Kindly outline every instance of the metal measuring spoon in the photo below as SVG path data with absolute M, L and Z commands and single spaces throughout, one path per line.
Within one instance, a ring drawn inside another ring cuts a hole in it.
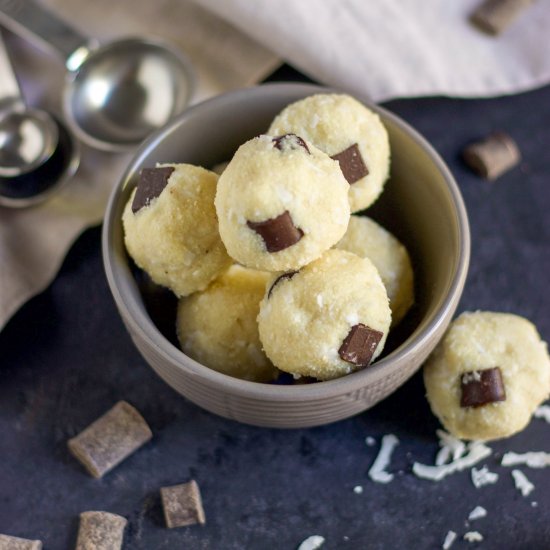
M 42 110 L 32 108 L 27 106 L 23 97 L 2 37 L 0 32 L 0 177 L 16 177 L 26 174 L 35 170 L 47 161 L 53 154 L 57 146 L 59 135 L 57 124 L 50 114 Z
M 67 182 L 77 169 L 80 156 L 77 142 L 54 116 L 44 111 L 27 107 L 24 101 L 1 35 L 0 36 L 0 205 L 15 208 L 31 206 L 43 201 Z
M 81 35 L 33 0 L 0 0 L 0 22 L 11 30 L 44 46 L 63 56 L 68 73 L 64 96 L 64 109 L 71 128 L 83 141 L 93 147 L 108 151 L 125 151 L 133 149 L 151 133 L 161 127 L 188 105 L 194 88 L 194 78 L 190 64 L 180 53 L 160 42 L 138 38 L 131 38 L 108 43 L 99 48 L 96 41 Z

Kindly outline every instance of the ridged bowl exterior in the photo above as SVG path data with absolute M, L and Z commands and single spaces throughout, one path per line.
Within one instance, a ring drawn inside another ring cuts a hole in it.
M 161 334 L 148 316 L 130 269 L 123 241 L 121 216 L 140 169 L 158 162 L 187 162 L 208 167 L 228 159 L 241 143 L 265 131 L 274 116 L 287 104 L 312 94 L 333 91 L 311 85 L 297 84 L 270 84 L 228 93 L 193 107 L 148 140 L 138 151 L 112 194 L 106 211 L 103 230 L 103 256 L 107 278 L 121 316 L 136 346 L 157 374 L 178 392 L 196 404 L 216 414 L 242 422 L 265 427 L 298 428 L 327 424 L 359 413 L 371 407 L 394 391 L 416 372 L 442 336 L 455 311 L 463 289 L 468 267 L 470 248 L 468 220 L 461 196 L 452 176 L 441 159 L 423 138 L 394 115 L 366 101 L 367 106 L 379 113 L 388 129 L 392 151 L 392 174 L 383 194 L 368 214 L 372 214 L 405 243 L 412 256 L 416 280 L 416 302 L 412 317 L 402 323 L 401 338 L 391 352 L 368 368 L 336 380 L 312 384 L 291 386 L 263 384 L 239 380 L 206 368 L 185 355 Z

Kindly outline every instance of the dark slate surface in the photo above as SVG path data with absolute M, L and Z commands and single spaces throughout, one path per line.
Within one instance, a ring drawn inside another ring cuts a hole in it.
M 246 426 L 208 414 L 185 400 L 159 380 L 136 351 L 119 318 L 105 281 L 100 254 L 100 229 L 92 229 L 76 242 L 53 285 L 19 311 L 0 335 L 0 532 L 43 540 L 46 550 L 73 548 L 81 510 L 106 510 L 127 516 L 126 549 L 294 549 L 310 534 L 324 535 L 326 549 L 439 548 L 449 528 L 461 536 L 468 530 L 464 521 L 476 504 L 487 508 L 489 516 L 470 525 L 486 537 L 481 545 L 458 540 L 452 548 L 550 549 L 550 470 L 524 470 L 537 489 L 526 499 L 515 489 L 509 470 L 499 466 L 499 458 L 504 451 L 550 450 L 550 426 L 538 419 L 518 436 L 491 445 L 495 454 L 484 462 L 501 475 L 498 484 L 475 490 L 466 471 L 436 483 L 417 479 L 409 471 L 414 460 L 432 464 L 437 447 L 435 431 L 438 426 L 424 398 L 422 380 L 418 375 L 387 400 L 368 412 L 334 425 L 298 431 L 277 431 Z M 390 102 L 387 106 L 422 132 L 447 161 L 458 181 L 469 210 L 472 229 L 472 257 L 470 274 L 459 311 L 478 308 L 519 313 L 533 320 L 546 340 L 550 339 L 550 300 L 546 290 L 550 268 L 550 183 L 550 91 L 549 87 L 514 97 L 486 100 L 416 99 Z M 66 451 L 66 441 L 120 399 L 127 399 L 143 413 L 154 431 L 155 439 L 101 480 L 92 479 Z M 517 140 L 525 157 L 521 166 L 492 185 L 477 178 L 463 166 L 458 156 L 464 144 L 494 129 L 505 129 Z M 164 528 L 158 488 L 194 478 L 200 483 L 208 524 L 172 530 Z M 385 433 L 395 433 L 401 441 L 390 466 L 396 477 L 389 485 L 373 484 L 366 475 L 378 449 L 365 444 L 366 435 L 379 439 Z M 276 74 L 273 79 L 299 78 L 287 67 Z M 363 494 L 354 494 L 356 484 L 364 487 Z

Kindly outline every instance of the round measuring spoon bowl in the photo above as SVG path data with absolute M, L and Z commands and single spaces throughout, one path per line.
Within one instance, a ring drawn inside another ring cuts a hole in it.
M 130 38 L 110 43 L 90 53 L 74 73 L 69 76 L 69 83 L 65 92 L 64 105 L 67 117 L 73 131 L 83 140 L 96 148 L 115 151 L 131 150 L 153 132 L 163 126 L 186 107 L 192 94 L 191 70 L 184 58 L 167 46 L 154 41 Z
M 25 106 L 22 101 L 16 100 L 0 106 L 0 177 L 18 177 L 35 170 L 50 159 L 57 147 L 59 135 L 58 125 L 49 113 L 41 110 Z
M 13 208 L 20 208 L 35 205 L 47 199 L 65 185 L 75 173 L 78 167 L 80 159 L 80 148 L 77 141 L 62 124 L 59 120 L 55 119 L 59 137 L 57 146 L 49 159 L 34 170 L 25 174 L 15 177 L 0 177 L 0 205 Z

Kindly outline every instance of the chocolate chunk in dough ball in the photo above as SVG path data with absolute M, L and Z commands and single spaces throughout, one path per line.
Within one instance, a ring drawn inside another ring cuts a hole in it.
M 495 367 L 486 369 L 470 371 L 461 376 L 461 399 L 460 403 L 461 407 L 476 407 L 483 406 L 490 403 L 506 400 L 506 393 L 502 377 L 502 373 L 499 367 Z
M 237 378 L 260 382 L 269 382 L 277 377 L 278 371 L 266 357 L 259 339 L 257 319 L 260 302 L 265 294 L 266 286 L 271 277 L 269 273 L 252 270 L 235 265 L 211 284 L 206 290 L 182 299 L 178 305 L 177 332 L 181 347 L 185 353 L 205 366 Z
M 424 366 L 424 379 L 428 400 L 434 413 L 449 432 L 459 438 L 474 440 L 491 440 L 510 436 L 526 427 L 534 411 L 550 394 L 550 360 L 546 345 L 541 339 L 534 325 L 524 318 L 512 314 L 476 311 L 464 313 L 455 320 Z
M 218 175 L 202 168 L 186 164 L 172 164 L 142 170 L 137 188 L 132 194 L 123 213 L 123 222 L 126 248 L 135 263 L 147 273 L 155 283 L 169 288 L 179 297 L 188 295 L 195 291 L 203 289 L 232 263 L 219 236 L 214 200 Z
M 297 272 L 275 278 L 260 306 L 259 325 L 260 337 L 267 355 L 278 368 L 295 376 L 308 376 L 321 380 L 336 378 L 368 366 L 382 352 L 391 321 L 391 314 L 385 288 L 377 271 L 371 261 L 345 251 L 333 249 L 326 252 L 319 259 L 304 267 Z
M 406 249 L 397 238 L 373 220 L 365 216 L 351 216 L 347 231 L 342 239 L 337 243 L 336 248 L 349 251 L 361 257 L 369 258 L 377 269 L 385 286 L 390 302 L 390 307 L 392 311 L 392 326 L 397 325 L 403 318 L 414 302 L 414 277 L 410 258 Z
M 352 213 L 369 207 L 380 194 L 389 175 L 390 153 L 388 134 L 378 115 L 350 96 L 343 94 L 317 94 L 289 105 L 275 118 L 267 132 L 272 135 L 277 135 L 292 132 L 300 136 L 307 142 L 312 144 L 339 162 L 342 171 L 349 185 L 349 199 Z
M 220 233 L 228 252 L 236 261 L 250 268 L 269 271 L 281 271 L 297 269 L 317 258 L 336 243 L 345 233 L 350 215 L 347 193 L 349 186 L 336 162 L 297 135 L 264 136 L 253 139 L 241 146 L 219 179 L 215 203 L 218 216 Z

